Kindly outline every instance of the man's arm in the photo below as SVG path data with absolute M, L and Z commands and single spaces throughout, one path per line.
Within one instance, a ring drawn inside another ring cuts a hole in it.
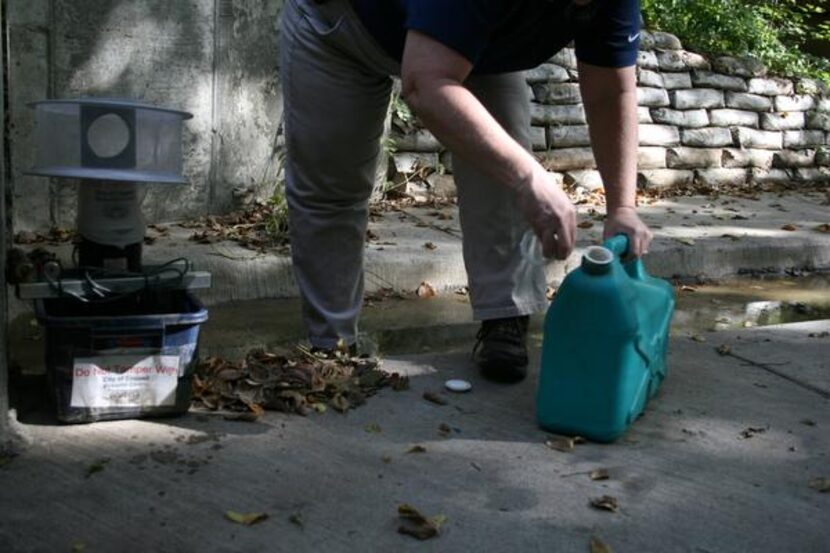
M 477 99 L 462 85 L 472 70 L 471 62 L 450 48 L 422 33 L 409 30 L 402 63 L 403 97 L 423 122 L 443 144 L 455 154 L 475 161 L 481 170 L 518 193 L 520 204 L 536 234 L 541 238 L 544 255 L 564 259 L 572 251 L 575 239 L 575 211 L 569 199 L 540 164 L 505 131 Z
M 630 240 L 630 254 L 636 256 L 646 253 L 652 238 L 652 233 L 636 214 L 636 204 L 638 132 L 637 91 L 634 67 L 614 68 L 601 67 L 580 62 L 578 67 L 581 92 L 588 122 L 593 152 L 605 187 L 607 204 L 607 217 L 604 236 L 609 237 L 618 233 L 628 234 Z

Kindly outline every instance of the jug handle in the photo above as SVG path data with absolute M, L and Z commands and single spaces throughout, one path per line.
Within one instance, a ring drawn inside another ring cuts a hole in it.
M 627 254 L 629 247 L 629 239 L 627 235 L 620 233 L 606 240 L 602 246 L 610 250 L 621 260 Z M 624 264 L 625 271 L 631 278 L 639 280 L 645 280 L 648 276 L 641 258 L 637 258 Z

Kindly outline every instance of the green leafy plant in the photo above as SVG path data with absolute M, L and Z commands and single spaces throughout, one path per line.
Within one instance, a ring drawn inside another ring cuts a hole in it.
M 392 120 L 394 125 L 399 127 L 402 131 L 407 132 L 411 130 L 415 121 L 415 117 L 412 111 L 399 94 L 394 94 L 391 102 L 392 116 Z
M 266 233 L 273 238 L 275 242 L 282 242 L 287 241 L 289 227 L 288 222 L 288 208 L 284 190 L 284 183 L 279 183 L 276 187 L 269 201 L 270 208 L 268 218 L 266 222 Z
M 275 242 L 280 243 L 288 241 L 289 222 L 288 213 L 288 207 L 285 192 L 285 187 L 284 172 L 287 152 L 284 147 L 276 149 L 273 161 L 276 165 L 276 173 L 277 177 L 274 183 L 271 195 L 267 203 L 268 207 L 265 225 L 265 230 L 269 237 Z
M 827 12 L 826 2 L 786 0 L 642 0 L 642 10 L 647 27 L 670 32 L 679 36 L 690 49 L 713 55 L 751 56 L 761 60 L 773 73 L 819 78 L 830 83 L 830 60 L 807 53 L 803 48 L 807 40 L 830 40 L 830 22 L 815 20 Z

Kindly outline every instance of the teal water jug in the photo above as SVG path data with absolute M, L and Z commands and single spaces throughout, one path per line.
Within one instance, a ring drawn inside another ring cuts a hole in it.
M 581 436 L 597 442 L 610 442 L 620 437 L 643 411 L 647 402 L 657 391 L 666 375 L 666 357 L 669 329 L 675 302 L 673 289 L 668 282 L 648 275 L 640 258 L 624 264 L 621 260 L 628 250 L 628 237 L 618 234 L 600 246 L 590 246 L 583 257 L 581 266 L 567 275 L 548 310 L 545 320 L 537 403 L 537 418 L 543 428 L 556 433 Z

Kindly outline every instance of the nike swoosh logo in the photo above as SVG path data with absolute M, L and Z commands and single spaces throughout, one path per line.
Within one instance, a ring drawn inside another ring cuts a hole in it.
M 638 34 L 628 36 L 628 41 L 629 43 L 633 43 L 635 41 L 640 37 L 640 33 L 636 33 Z

